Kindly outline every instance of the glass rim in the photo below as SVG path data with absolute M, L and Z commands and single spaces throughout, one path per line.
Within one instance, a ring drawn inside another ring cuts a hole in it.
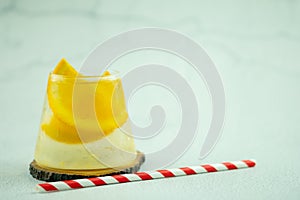
M 109 75 L 104 75 L 106 76 L 100 75 L 78 75 L 74 76 L 59 74 L 54 74 L 52 70 L 49 74 L 49 77 L 53 78 L 57 80 L 66 80 L 64 79 L 71 80 L 78 80 L 83 79 L 87 80 L 94 79 L 98 80 L 101 79 L 113 80 L 119 78 L 120 78 L 120 72 L 116 70 L 104 70 L 107 71 L 111 74 Z

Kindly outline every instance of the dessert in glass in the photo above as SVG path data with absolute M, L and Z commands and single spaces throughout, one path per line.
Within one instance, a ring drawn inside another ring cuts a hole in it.
M 131 173 L 137 171 L 140 166 L 144 161 L 144 155 L 136 150 L 133 138 L 131 134 L 130 126 L 121 80 L 117 72 L 110 72 L 106 71 L 100 76 L 85 76 L 79 73 L 63 58 L 50 74 L 48 81 L 47 90 L 39 132 L 33 161 L 30 166 L 30 173 L 36 178 L 41 180 L 52 181 L 105 175 L 130 172 Z

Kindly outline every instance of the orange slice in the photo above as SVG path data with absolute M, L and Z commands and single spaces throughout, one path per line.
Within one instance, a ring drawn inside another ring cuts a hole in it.
M 125 100 L 121 80 L 118 78 L 105 78 L 106 77 L 110 77 L 110 72 L 105 72 L 102 77 L 103 78 L 92 80 L 83 76 L 79 76 L 78 72 L 64 59 L 62 59 L 49 77 L 47 91 L 49 106 L 53 113 L 53 117 L 47 124 L 43 124 L 42 128 L 49 136 L 58 141 L 68 143 L 78 143 L 83 142 L 79 139 L 84 139 L 84 142 L 89 142 L 98 139 L 103 136 L 109 134 L 127 121 L 128 115 L 126 109 Z M 95 105 L 89 105 L 94 101 Z M 78 137 L 78 131 L 80 131 L 80 137 Z
M 78 143 L 94 141 L 95 140 L 100 139 L 104 136 L 102 134 L 96 131 L 84 131 L 84 135 L 80 137 L 77 130 L 74 126 L 70 126 L 62 122 L 54 116 L 53 115 L 48 123 L 42 123 L 41 128 L 48 136 L 57 141 L 70 144 L 76 144 Z
M 67 62 L 65 58 L 62 58 L 53 71 L 53 74 L 64 75 L 68 76 L 75 77 L 78 75 L 78 72 Z

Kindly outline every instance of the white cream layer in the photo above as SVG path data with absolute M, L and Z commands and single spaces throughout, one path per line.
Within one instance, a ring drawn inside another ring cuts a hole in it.
M 35 159 L 37 163 L 41 166 L 60 169 L 100 169 L 114 167 L 124 166 L 132 162 L 136 157 L 136 151 L 133 138 L 126 134 L 130 133 L 130 125 L 127 121 L 120 129 L 115 129 L 112 133 L 105 137 L 99 140 L 93 142 L 82 144 L 68 144 L 59 142 L 54 140 L 48 136 L 42 131 L 40 131 L 37 142 L 35 153 Z M 124 129 L 126 132 L 125 134 Z

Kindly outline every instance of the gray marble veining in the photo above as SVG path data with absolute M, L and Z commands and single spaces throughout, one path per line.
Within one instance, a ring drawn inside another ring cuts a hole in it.
M 250 158 L 256 158 L 258 162 L 256 169 L 212 175 L 197 176 L 143 183 L 138 183 L 43 195 L 45 199 L 63 198 L 102 198 L 119 199 L 121 195 L 125 200 L 140 197 L 149 199 L 162 197 L 176 199 L 188 198 L 195 199 L 202 197 L 206 199 L 267 199 L 299 199 L 300 173 L 299 151 L 300 87 L 300 1 L 295 0 L 279 1 L 239 1 L 235 0 L 223 1 L 141 1 L 135 0 L 117 1 L 77 0 L 73 1 L 1 0 L 0 5 L 0 120 L 0 143 L 1 147 L 0 170 L 0 191 L 4 199 L 12 198 L 25 199 L 38 199 L 42 197 L 32 191 L 37 182 L 28 175 L 27 167 L 32 158 L 43 102 L 48 74 L 62 57 L 66 57 L 73 65 L 79 67 L 83 60 L 95 46 L 114 35 L 124 31 L 142 27 L 158 27 L 171 29 L 184 33 L 202 45 L 216 64 L 223 80 L 227 99 L 226 120 L 222 136 L 213 152 L 205 159 L 200 161 L 194 156 L 200 149 L 211 116 L 209 97 L 206 93 L 204 85 L 200 85 L 197 89 L 202 122 L 199 135 L 184 156 L 176 162 L 174 166 Z M 177 60 L 167 56 L 155 55 L 151 58 L 137 54 L 117 63 L 125 67 L 153 59 L 160 62 L 168 62 L 180 71 L 190 73 L 188 67 Z M 144 149 L 152 149 L 149 144 Z M 139 146 L 147 145 L 141 142 Z M 198 81 L 191 80 L 191 84 Z M 135 113 L 139 116 L 143 113 Z

